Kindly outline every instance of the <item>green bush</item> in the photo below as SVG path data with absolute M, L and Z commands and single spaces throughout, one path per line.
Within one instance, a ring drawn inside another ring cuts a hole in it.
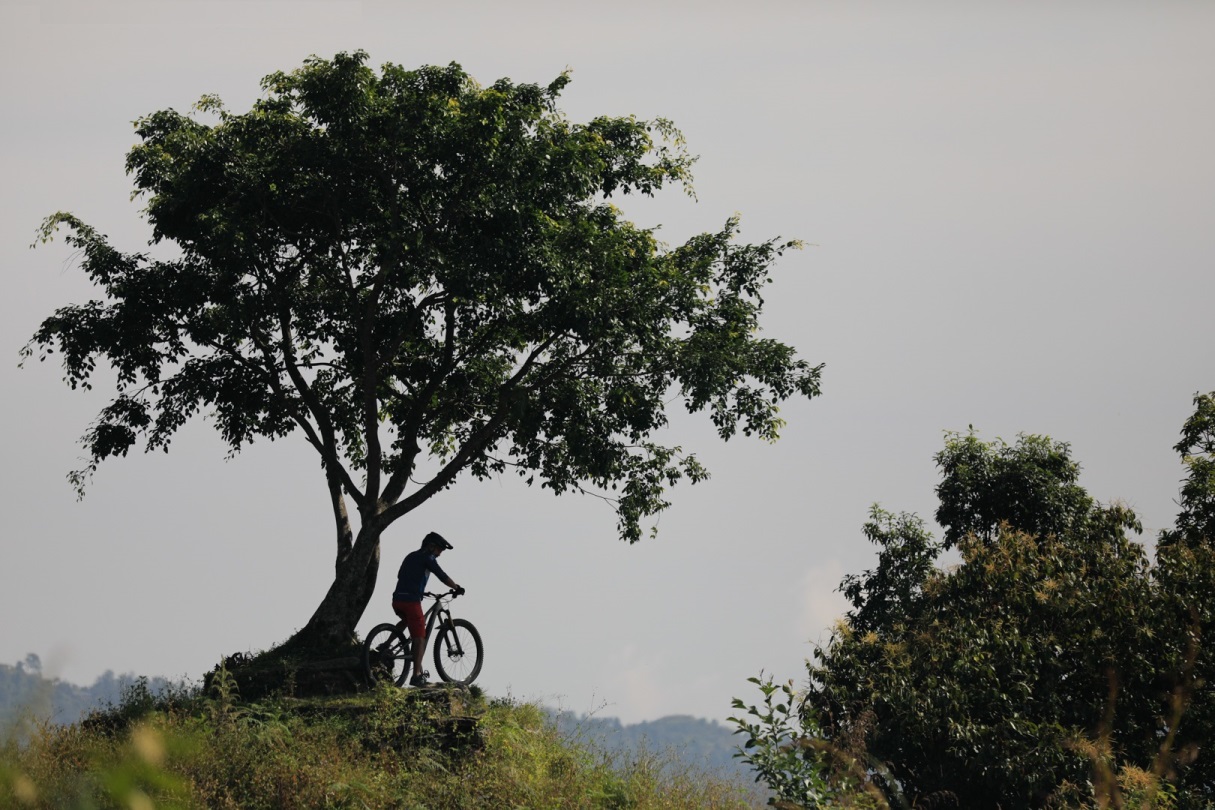
M 853 608 L 809 665 L 803 734 L 822 735 L 831 745 L 864 752 L 869 782 L 880 785 L 891 804 L 973 807 L 1078 807 L 1209 808 L 1215 791 L 1215 760 L 1208 746 L 1215 734 L 1215 466 L 1215 395 L 1198 396 L 1178 447 L 1187 471 L 1176 529 L 1161 533 L 1154 561 L 1130 533 L 1142 530 L 1134 512 L 1118 503 L 1101 505 L 1078 484 L 1079 469 L 1067 444 L 1025 435 L 1014 444 L 980 441 L 974 434 L 950 436 L 936 461 L 942 472 L 936 517 L 945 534 L 936 542 L 915 515 L 894 515 L 875 507 L 864 534 L 879 547 L 876 569 L 846 578 L 841 587 Z M 787 758 L 772 763 L 774 787 L 805 766 Z M 941 553 L 955 547 L 961 562 L 938 568 Z

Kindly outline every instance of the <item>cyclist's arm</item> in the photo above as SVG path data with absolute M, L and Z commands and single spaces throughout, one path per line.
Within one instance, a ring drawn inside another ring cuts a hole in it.
M 452 580 L 433 558 L 429 562 L 429 567 L 432 572 L 441 581 L 450 588 L 460 590 L 460 586 Z

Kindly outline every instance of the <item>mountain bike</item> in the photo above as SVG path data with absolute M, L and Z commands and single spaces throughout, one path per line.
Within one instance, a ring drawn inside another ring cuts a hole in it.
M 433 663 L 440 679 L 448 683 L 471 684 L 479 674 L 483 661 L 483 644 L 479 633 L 471 623 L 463 619 L 453 619 L 447 606 L 458 594 L 453 590 L 442 594 L 425 593 L 435 601 L 426 612 L 426 643 L 434 639 Z M 414 665 L 410 636 L 393 622 L 376 625 L 368 634 L 363 645 L 363 664 L 366 677 L 371 683 L 392 682 L 403 687 Z M 416 670 L 422 670 L 421 662 L 416 662 Z M 438 630 L 432 633 L 437 623 Z

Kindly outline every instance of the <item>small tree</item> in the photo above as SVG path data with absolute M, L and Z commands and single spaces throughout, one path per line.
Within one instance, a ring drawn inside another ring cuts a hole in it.
M 146 449 L 167 448 L 176 430 L 196 413 L 208 412 L 233 453 L 255 439 L 300 434 L 319 455 L 336 528 L 335 576 L 328 593 L 295 641 L 320 648 L 347 644 L 376 584 L 381 532 L 468 472 L 480 478 L 509 469 L 558 493 L 586 488 L 614 494 L 622 538 L 638 541 L 643 520 L 667 506 L 663 489 L 685 476 L 696 482 L 707 474 L 694 458 L 654 438 L 667 421 L 665 403 L 677 393 L 689 412 L 707 411 L 723 440 L 738 432 L 775 440 L 780 400 L 818 394 L 820 373 L 783 344 L 757 335 L 769 265 L 793 242 L 736 243 L 737 221 L 669 250 L 608 202 L 614 194 L 652 194 L 668 183 L 688 183 L 692 160 L 670 122 L 601 117 L 583 125 L 567 122 L 555 105 L 567 74 L 545 87 L 501 81 L 482 88 L 458 66 L 371 70 L 360 51 L 266 77 L 265 95 L 245 114 L 230 114 L 214 96 L 200 100 L 196 117 L 166 110 L 141 118 L 127 164 L 157 241 L 177 245 L 177 259 L 121 252 L 79 218 L 62 212 L 47 219 L 40 234 L 45 242 L 62 226 L 102 298 L 57 311 L 40 326 L 24 353 L 60 351 L 70 386 L 87 385 L 99 361 L 117 371 L 117 393 L 83 437 L 89 463 L 69 477 L 80 491 L 101 461 L 143 442 Z M 428 456 L 438 471 L 416 485 L 412 478 Z

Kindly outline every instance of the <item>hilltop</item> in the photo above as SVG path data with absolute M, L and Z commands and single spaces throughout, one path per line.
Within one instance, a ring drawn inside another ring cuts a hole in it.
M 635 753 L 661 753 L 669 759 L 732 778 L 752 779 L 751 771 L 734 756 L 740 740 L 730 729 L 713 721 L 682 715 L 674 715 L 628 725 L 615 718 L 573 713 L 541 707 L 542 712 L 561 734 L 575 744 L 625 757 Z M 44 676 L 38 656 L 31 654 L 24 661 L 14 665 L 0 664 L 0 734 L 13 727 L 22 714 L 28 720 L 63 725 L 77 723 L 92 713 L 121 704 L 124 694 L 141 682 L 138 676 L 107 671 L 92 684 L 83 686 Z M 143 680 L 143 687 L 152 695 L 187 691 L 190 686 L 158 677 Z
M 653 753 L 618 754 L 589 743 L 577 743 L 561 733 L 542 707 L 488 698 L 475 689 L 444 686 L 413 690 L 383 688 L 352 696 L 302 699 L 279 697 L 243 703 L 221 673 L 209 694 L 169 692 L 153 696 L 143 679 L 128 688 L 120 703 L 74 724 L 26 726 L 22 743 L 10 736 L 0 749 L 0 806 L 62 807 L 73 806 L 264 808 L 293 807 L 535 807 L 608 808 L 755 807 L 760 800 L 742 780 L 719 777 Z

